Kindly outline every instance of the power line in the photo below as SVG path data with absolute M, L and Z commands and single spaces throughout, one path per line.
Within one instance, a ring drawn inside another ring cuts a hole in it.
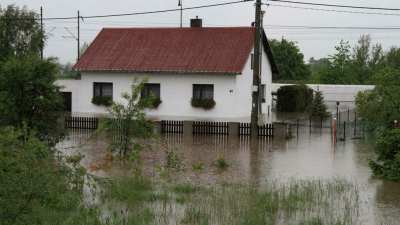
M 155 11 L 141 12 L 136 13 L 118 14 L 104 15 L 90 16 L 85 16 L 87 17 L 80 16 L 84 19 L 98 18 L 117 17 L 126 16 L 143 15 L 147 14 L 164 13 L 169 12 L 180 11 L 182 9 L 178 9 L 162 10 Z M 193 7 L 182 8 L 183 11 L 184 10 L 188 10 L 206 8 L 220 6 L 228 5 L 247 2 L 242 0 L 238 1 L 223 3 L 208 5 L 199 6 Z M 42 19 L 48 21 L 51 20 L 69 20 L 76 19 L 76 17 L 58 17 L 54 18 L 44 18 Z M 39 20 L 41 19 L 31 18 L 2 18 L 0 19 L 1 21 L 14 20 Z
M 370 7 L 353 6 L 345 5 L 341 5 L 323 4 L 317 3 L 301 2 L 282 0 L 268 0 L 266 1 L 280 2 L 297 4 L 312 5 L 319 6 L 334 7 L 349 8 L 360 9 L 377 10 L 383 10 L 396 11 L 400 11 L 400 9 L 394 8 L 388 8 Z M 269 4 L 263 3 L 263 5 L 267 5 Z
M 333 26 L 329 27 L 311 26 L 295 26 L 277 25 L 264 25 L 265 28 L 270 28 L 283 29 L 287 28 L 294 29 L 351 29 L 358 30 L 356 29 L 371 30 L 400 30 L 400 27 L 337 27 Z
M 392 14 L 382 13 L 364 12 L 350 11 L 334 10 L 324 9 L 310 8 L 304 7 L 288 6 L 272 4 L 263 4 L 265 5 L 281 7 L 290 8 L 303 9 L 312 10 L 321 11 L 336 12 L 349 13 L 358 14 L 362 14 L 379 15 L 396 16 L 400 16 L 400 14 Z

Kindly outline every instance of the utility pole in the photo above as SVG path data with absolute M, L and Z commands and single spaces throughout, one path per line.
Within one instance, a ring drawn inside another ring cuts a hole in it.
M 183 10 L 182 6 L 183 8 L 182 4 L 182 0 L 179 0 L 178 5 L 179 6 L 181 7 L 180 20 L 180 27 L 182 27 L 182 12 Z
M 255 4 L 256 4 L 255 21 L 255 28 L 254 51 L 254 63 L 253 78 L 252 95 L 252 99 L 251 122 L 251 138 L 253 139 L 258 138 L 258 126 L 257 122 L 258 118 L 258 92 L 261 90 L 258 90 L 258 82 L 261 76 L 260 71 L 260 48 L 261 14 L 261 0 L 257 0 Z
M 41 35 L 40 33 L 41 41 L 40 47 L 41 49 L 41 60 L 43 60 L 43 50 L 44 46 L 43 39 L 44 39 L 43 32 L 43 12 L 42 7 L 40 8 L 41 14 L 40 12 L 41 20 Z
M 77 39 L 78 45 L 78 62 L 80 58 L 80 14 L 78 9 L 78 35 Z

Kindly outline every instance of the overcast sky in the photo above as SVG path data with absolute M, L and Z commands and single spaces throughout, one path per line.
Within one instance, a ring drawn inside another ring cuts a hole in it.
M 325 7 L 274 2 L 263 0 L 263 3 L 270 3 L 269 7 L 264 5 L 262 9 L 266 11 L 264 19 L 264 25 L 268 38 L 280 39 L 282 36 L 289 40 L 296 41 L 307 62 L 310 57 L 321 58 L 335 53 L 334 46 L 338 45 L 341 39 L 348 41 L 353 47 L 362 33 L 371 34 L 373 43 L 381 43 L 384 49 L 394 46 L 400 46 L 400 29 L 315 29 L 315 27 L 372 27 L 376 28 L 389 27 L 400 27 L 400 11 L 392 11 L 357 9 Z M 143 12 L 174 9 L 178 9 L 178 0 L 49 0 L 1 0 L 1 7 L 5 8 L 8 4 L 15 4 L 21 7 L 24 5 L 40 13 L 40 7 L 43 6 L 43 18 L 66 17 L 77 16 L 78 9 L 83 17 L 87 16 L 117 14 Z M 103 27 L 178 27 L 180 22 L 180 11 L 143 15 L 89 19 L 81 20 L 81 45 L 84 41 L 91 42 Z M 187 27 L 191 18 L 198 16 L 203 19 L 203 26 L 207 27 L 226 26 L 249 26 L 254 20 L 255 7 L 253 1 L 230 5 L 183 11 L 183 25 Z M 44 21 L 46 31 L 50 35 L 44 53 L 45 57 L 54 56 L 59 58 L 61 63 L 75 62 L 77 55 L 77 42 L 65 28 L 66 27 L 77 37 L 77 19 L 72 20 L 66 20 Z M 298 0 L 296 1 L 344 5 L 387 8 L 400 8 L 400 0 L 393 0 Z M 237 1 L 238 0 L 183 0 L 183 8 Z M 399 14 L 393 15 L 359 14 L 353 13 L 310 10 L 305 8 L 313 8 L 318 9 L 389 14 Z M 310 28 L 289 28 L 284 26 L 306 26 Z M 288 7 L 303 7 L 302 9 Z

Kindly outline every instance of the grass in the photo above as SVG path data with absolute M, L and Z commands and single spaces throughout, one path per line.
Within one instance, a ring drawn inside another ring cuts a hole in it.
M 208 188 L 187 183 L 175 183 L 139 181 L 129 178 L 125 178 L 118 181 L 112 181 L 104 187 L 99 208 L 83 210 L 78 216 L 72 218 L 73 224 L 175 224 L 302 224 L 306 225 L 335 224 L 358 224 L 362 222 L 360 218 L 359 191 L 357 186 L 351 181 L 339 178 L 322 180 L 323 179 L 311 179 L 299 180 L 293 179 L 284 182 L 279 180 L 269 180 L 260 188 L 255 189 L 252 185 L 229 182 L 224 182 L 212 188 Z M 383 224 L 395 224 L 386 219 Z
M 192 168 L 195 170 L 202 170 L 203 168 L 204 162 L 200 162 L 199 164 L 192 164 Z
M 222 156 L 220 157 L 215 160 L 217 164 L 217 167 L 221 168 L 225 168 L 229 166 L 229 165 L 226 161 L 226 159 Z

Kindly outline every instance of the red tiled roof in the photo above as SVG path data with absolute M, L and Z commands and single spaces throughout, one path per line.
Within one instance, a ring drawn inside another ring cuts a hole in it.
M 237 74 L 242 72 L 243 68 L 253 46 L 254 36 L 252 27 L 207 28 L 203 27 L 201 28 L 104 28 L 99 34 L 74 67 L 74 71 L 124 71 L 147 72 L 162 72 L 209 73 L 230 73 Z

